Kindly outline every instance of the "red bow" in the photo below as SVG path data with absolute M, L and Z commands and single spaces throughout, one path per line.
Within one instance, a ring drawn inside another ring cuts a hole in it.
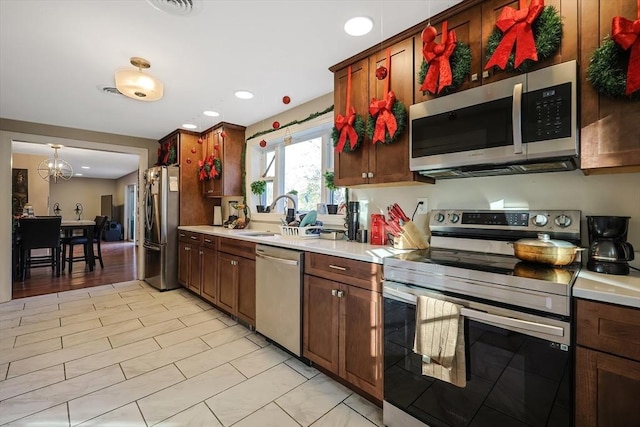
M 389 91 L 387 95 L 384 99 L 380 100 L 373 98 L 368 110 L 373 118 L 377 116 L 372 143 L 380 142 L 385 143 L 385 130 L 388 130 L 390 137 L 393 137 L 397 130 L 397 122 L 395 117 L 392 112 L 393 107 L 396 99 L 395 95 L 393 91 Z
M 447 32 L 447 20 L 442 25 L 442 39 L 440 44 L 433 42 L 423 44 L 423 56 L 425 60 L 430 66 L 427 74 L 421 88 L 423 92 L 427 90 L 432 94 L 439 93 L 446 87 L 452 84 L 452 73 L 449 59 L 455 49 L 457 38 L 454 30 Z
M 357 133 L 353 125 L 355 121 L 356 117 L 355 111 L 353 107 L 350 107 L 346 117 L 340 114 L 338 114 L 335 121 L 335 125 L 340 134 L 339 140 L 335 150 L 337 152 L 342 152 L 346 143 L 347 139 L 350 141 L 350 146 L 351 150 L 355 149 L 357 143 L 358 137 Z
M 198 161 L 199 171 L 199 180 L 202 181 L 206 179 L 207 177 L 206 171 L 204 167 L 205 166 L 205 162 L 204 160 L 200 160 Z
M 493 66 L 497 66 L 504 70 L 514 45 L 516 45 L 515 61 L 514 68 L 517 68 L 524 60 L 529 59 L 537 62 L 538 58 L 531 25 L 538 17 L 542 12 L 544 8 L 544 0 L 531 0 L 530 7 L 524 7 L 526 4 L 526 0 L 520 0 L 520 10 L 516 10 L 510 7 L 504 7 L 495 25 L 505 34 L 489 61 L 484 68 L 488 69 Z
M 613 18 L 612 25 L 612 38 L 622 49 L 627 50 L 631 49 L 627 73 L 626 95 L 630 95 L 634 92 L 640 89 L 640 0 L 638 2 L 638 19 L 634 21 L 619 16 Z
M 210 156 L 208 160 L 209 162 L 209 178 L 212 179 L 216 178 L 218 175 L 217 168 L 216 170 L 215 163 L 215 158 L 212 154 L 212 156 Z

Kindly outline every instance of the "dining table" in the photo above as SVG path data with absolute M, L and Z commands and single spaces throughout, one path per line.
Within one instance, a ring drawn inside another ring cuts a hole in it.
M 87 259 L 86 261 L 90 271 L 93 271 L 95 266 L 95 261 L 93 245 L 95 221 L 93 220 L 86 220 L 78 219 L 74 220 L 66 219 L 62 219 L 61 224 L 61 229 L 66 238 L 73 236 L 75 232 L 80 231 L 87 240 Z M 63 263 L 64 261 L 64 253 L 63 255 Z

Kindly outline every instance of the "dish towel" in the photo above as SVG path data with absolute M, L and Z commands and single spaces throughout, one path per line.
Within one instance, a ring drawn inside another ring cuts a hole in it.
M 422 355 L 422 374 L 448 382 L 459 387 L 466 387 L 465 343 L 464 336 L 464 318 L 460 314 L 460 306 L 450 302 L 423 296 L 419 296 L 417 300 L 416 315 L 416 329 L 414 347 L 413 352 Z

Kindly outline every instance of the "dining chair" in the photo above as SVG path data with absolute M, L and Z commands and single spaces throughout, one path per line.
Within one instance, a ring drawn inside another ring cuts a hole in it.
M 88 244 L 95 244 L 97 250 L 94 250 L 94 259 L 99 261 L 101 268 L 104 268 L 101 250 L 101 243 L 104 230 L 108 217 L 106 216 L 96 216 L 94 220 L 93 240 L 90 243 L 87 236 L 72 236 L 63 238 L 63 271 L 67 262 L 69 265 L 69 273 L 72 273 L 73 263 L 79 261 L 89 262 L 88 255 Z M 83 245 L 83 255 L 74 256 L 74 247 L 74 246 Z M 69 248 L 67 255 L 67 247 Z
M 61 247 L 60 229 L 61 223 L 61 217 L 46 217 L 42 218 L 21 218 L 18 222 L 18 238 L 20 278 L 23 282 L 26 277 L 27 270 L 33 268 L 50 266 L 56 277 L 60 277 Z M 33 256 L 31 251 L 36 249 L 49 249 L 49 254 Z

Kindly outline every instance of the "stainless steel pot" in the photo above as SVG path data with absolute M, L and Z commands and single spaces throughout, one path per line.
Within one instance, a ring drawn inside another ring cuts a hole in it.
M 538 239 L 521 239 L 513 243 L 514 251 L 516 257 L 524 261 L 540 263 L 559 266 L 571 264 L 574 261 L 578 252 L 585 249 L 566 241 L 550 239 L 549 234 L 538 234 Z

